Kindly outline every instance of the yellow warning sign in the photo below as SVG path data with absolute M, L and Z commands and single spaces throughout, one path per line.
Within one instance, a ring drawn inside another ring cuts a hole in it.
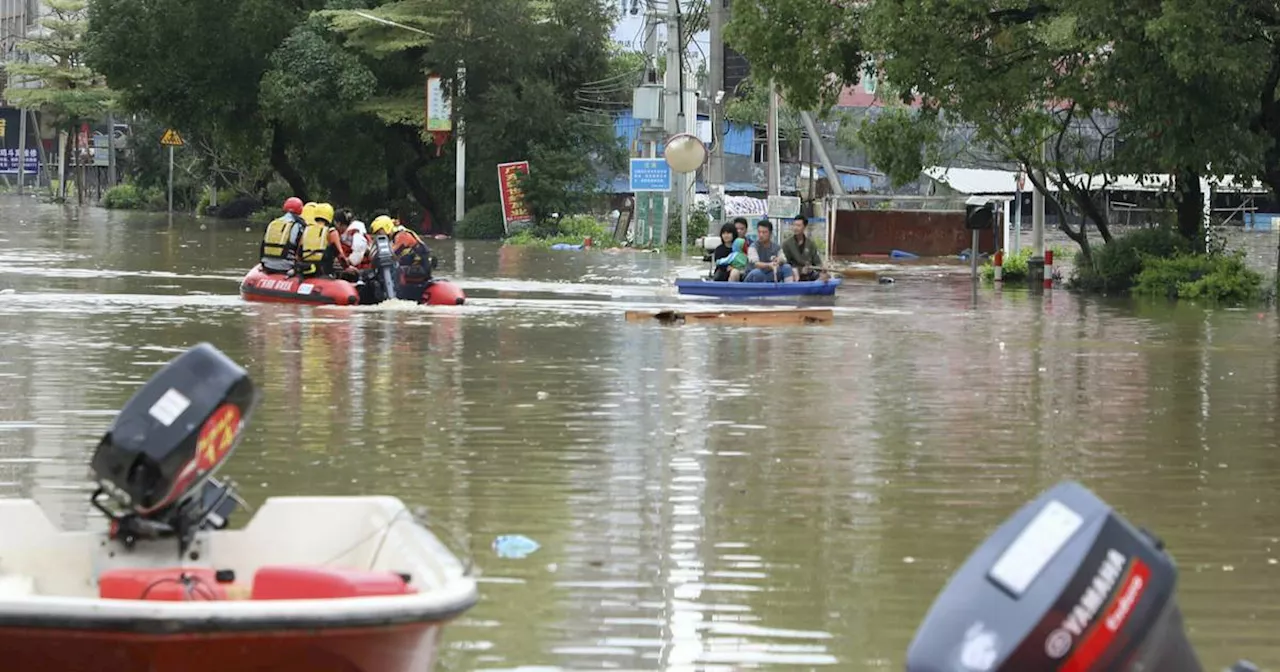
M 167 146 L 184 146 L 184 141 L 175 129 L 167 129 L 161 140 L 161 144 Z

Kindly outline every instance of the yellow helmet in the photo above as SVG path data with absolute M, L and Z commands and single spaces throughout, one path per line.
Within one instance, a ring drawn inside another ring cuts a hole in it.
M 317 203 L 313 202 L 308 202 L 303 205 L 301 216 L 305 222 L 309 224 L 314 221 L 316 214 Z
M 386 235 L 390 236 L 394 231 L 395 227 L 394 221 L 389 217 L 385 215 L 380 215 L 371 222 L 369 229 L 371 234 L 378 235 Z
M 314 215 L 315 220 L 322 220 L 327 224 L 332 224 L 335 213 L 333 206 L 328 203 L 319 203 L 315 206 Z

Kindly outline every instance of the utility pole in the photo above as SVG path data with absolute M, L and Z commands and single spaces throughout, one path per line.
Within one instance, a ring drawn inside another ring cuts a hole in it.
M 460 115 L 455 115 L 455 202 L 455 223 L 459 223 L 463 220 L 465 213 L 466 149 L 463 127 L 463 121 Z M 465 65 L 460 62 L 456 72 L 457 80 L 456 93 L 454 106 L 457 110 L 465 97 L 466 75 Z
M 712 218 L 710 235 L 715 233 L 724 221 L 725 182 L 723 134 L 723 103 L 725 98 L 724 85 L 724 54 L 723 31 L 725 0 L 709 0 L 708 10 L 709 14 L 710 45 L 709 64 L 709 92 L 711 99 L 712 150 L 709 160 L 707 179 L 708 193 Z
M 114 114 L 109 112 L 107 116 L 107 127 L 108 157 L 107 174 L 108 188 L 116 186 L 117 172 L 115 138 L 115 119 Z M 217 179 L 215 170 L 215 175 L 213 189 L 211 196 L 212 205 L 217 206 Z
M 667 138 L 683 130 L 683 94 L 681 90 L 683 61 L 680 40 L 680 15 L 679 0 L 667 0 L 666 25 L 666 52 L 664 86 L 665 90 L 663 110 L 663 128 Z M 673 176 L 672 185 L 667 201 L 683 210 L 684 176 Z M 665 207 L 661 224 L 661 244 L 665 245 L 668 237 L 669 207 Z
M 1043 262 L 1045 253 L 1044 236 L 1046 203 L 1043 188 L 1038 188 L 1033 192 L 1032 207 L 1032 220 L 1033 230 L 1032 234 L 1033 256 Z M 1042 142 L 1040 149 L 1041 166 L 1046 165 L 1048 156 L 1047 147 L 1047 142 Z M 1045 170 L 1037 170 L 1042 187 L 1047 187 Z
M 779 102 L 776 84 L 774 80 L 770 78 L 769 85 L 769 106 L 767 126 L 768 196 L 780 196 L 780 180 L 779 127 L 778 115 Z

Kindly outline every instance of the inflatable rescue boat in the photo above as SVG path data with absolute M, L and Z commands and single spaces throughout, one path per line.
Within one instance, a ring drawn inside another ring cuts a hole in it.
M 342 279 L 324 278 L 305 278 L 265 272 L 259 264 L 248 272 L 241 283 L 240 290 L 241 296 L 247 301 L 349 306 L 378 301 L 361 302 L 359 290 L 355 284 Z M 416 297 L 419 304 L 436 305 L 464 305 L 465 295 L 462 289 L 453 283 L 442 279 L 434 279 L 427 284 L 420 297 Z

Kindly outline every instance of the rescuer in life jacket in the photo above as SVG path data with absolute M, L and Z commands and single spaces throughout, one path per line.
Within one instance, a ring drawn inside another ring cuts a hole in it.
M 415 232 L 402 226 L 398 221 L 383 215 L 374 219 L 370 226 L 371 235 L 386 235 L 390 240 L 392 249 L 401 271 L 400 285 L 395 292 L 400 299 L 417 301 L 431 280 L 432 263 L 429 248 Z
M 300 274 L 304 277 L 332 277 L 336 260 L 340 266 L 345 266 L 347 262 L 342 250 L 339 234 L 331 225 L 334 215 L 333 206 L 327 203 L 319 203 L 315 205 L 313 218 L 303 232 L 299 256 Z
M 301 238 L 305 223 L 300 216 L 304 207 L 302 201 L 296 197 L 289 197 L 283 204 L 284 214 L 268 224 L 260 245 L 260 259 L 263 270 L 268 273 L 290 273 L 294 271 Z

